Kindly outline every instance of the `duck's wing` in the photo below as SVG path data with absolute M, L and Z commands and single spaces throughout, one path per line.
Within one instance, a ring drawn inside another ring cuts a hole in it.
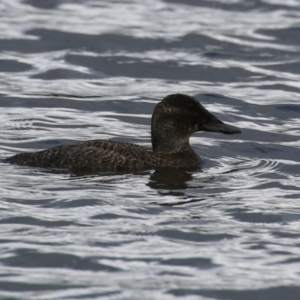
M 64 145 L 33 153 L 25 153 L 17 154 L 5 160 L 8 162 L 20 165 L 25 165 L 37 167 L 54 168 L 83 169 L 100 170 L 118 170 L 124 168 L 137 168 L 141 169 L 144 168 L 143 163 L 145 161 L 148 154 L 148 149 L 144 147 L 127 143 L 102 140 L 90 140 L 92 141 L 81 142 L 74 144 Z

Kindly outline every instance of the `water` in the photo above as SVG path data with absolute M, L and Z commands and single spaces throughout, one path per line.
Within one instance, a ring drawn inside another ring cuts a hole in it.
M 7 299 L 244 299 L 300 299 L 300 215 L 299 138 L 300 134 L 299 53 L 300 47 L 299 30 L 300 1 L 254 0 L 211 1 L 175 0 L 82 1 L 54 0 L 41 1 L 2 0 L 0 6 L 0 107 L 0 157 L 6 157 L 19 152 L 43 149 L 73 141 L 102 138 L 124 141 L 150 146 L 150 118 L 155 104 L 166 95 L 178 92 L 193 95 L 221 119 L 244 129 L 241 135 L 227 136 L 211 133 L 197 133 L 190 139 L 193 146 L 205 159 L 202 169 L 196 172 L 155 172 L 151 170 L 136 174 L 104 174 L 100 176 L 73 176 L 31 168 L 0 164 L 1 215 L 0 220 L 0 299 Z

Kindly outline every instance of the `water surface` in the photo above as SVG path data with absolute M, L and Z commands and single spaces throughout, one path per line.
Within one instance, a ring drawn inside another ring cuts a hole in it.
M 0 240 L 0 295 L 2 299 L 243 299 L 297 300 L 300 292 L 300 181 L 299 177 L 300 95 L 299 29 L 300 1 L 253 0 L 221 1 L 168 0 L 126 1 L 9 0 L 1 2 L 0 49 L 0 156 L 5 157 L 24 151 L 34 151 L 85 139 L 110 139 L 150 146 L 150 118 L 155 105 L 166 95 L 179 92 L 194 96 L 207 108 L 224 121 L 243 128 L 243 134 L 231 136 L 211 133 L 196 133 L 190 142 L 205 161 L 201 169 L 194 172 L 160 172 L 151 170 L 136 174 L 110 174 L 78 176 L 0 163 Z

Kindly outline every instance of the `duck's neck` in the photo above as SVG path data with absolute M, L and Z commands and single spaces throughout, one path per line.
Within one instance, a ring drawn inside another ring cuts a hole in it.
M 155 152 L 176 153 L 189 151 L 193 151 L 189 143 L 189 136 L 185 137 L 179 137 L 175 135 L 167 135 L 161 136 L 158 134 L 153 134 L 153 132 L 151 136 L 152 138 L 152 143 L 153 151 Z

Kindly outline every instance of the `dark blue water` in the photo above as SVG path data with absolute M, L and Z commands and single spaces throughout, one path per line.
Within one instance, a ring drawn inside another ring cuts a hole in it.
M 300 141 L 300 2 L 296 0 L 245 0 L 227 1 L 165 0 L 129 1 L 3 0 L 0 5 L 0 157 L 6 157 L 19 152 L 43 149 L 74 141 L 93 139 L 112 139 L 150 146 L 150 119 L 154 106 L 166 95 L 178 92 L 192 95 L 222 120 L 242 128 L 243 134 L 231 136 L 211 133 L 197 133 L 191 139 L 191 144 L 205 159 L 202 169 L 195 172 L 156 172 L 152 170 L 137 174 L 105 174 L 101 176 L 74 176 L 26 167 L 0 164 L 0 299 L 188 299 L 231 299 L 298 300 L 300 296 Z

